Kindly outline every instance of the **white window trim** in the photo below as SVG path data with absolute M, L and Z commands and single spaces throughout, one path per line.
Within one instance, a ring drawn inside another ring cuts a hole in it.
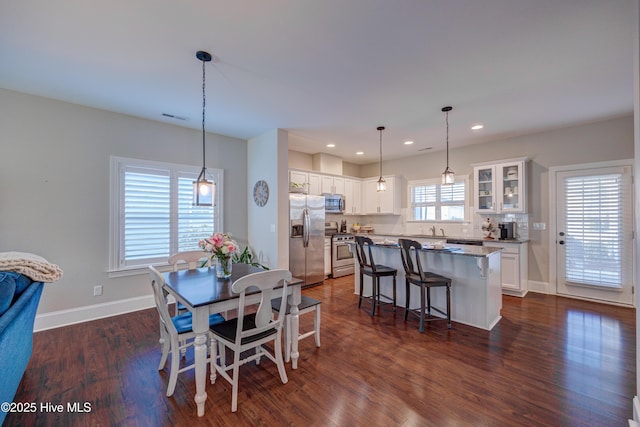
M 114 278 L 142 274 L 147 274 L 147 266 L 119 267 L 119 256 L 122 251 L 120 235 L 122 218 L 121 214 L 122 196 L 120 189 L 120 175 L 119 170 L 122 165 L 131 165 L 155 168 L 161 168 L 184 171 L 198 175 L 201 170 L 202 166 L 187 165 L 111 156 L 110 161 L 110 179 L 109 210 L 110 214 L 109 223 L 109 267 L 107 271 L 110 278 Z M 214 219 L 214 230 L 221 230 L 224 223 L 222 202 L 224 198 L 224 169 L 207 168 L 208 173 L 216 183 L 216 203 Z M 169 264 L 165 263 L 159 266 L 162 270 Z M 178 226 L 172 221 L 172 228 Z
M 469 175 L 455 175 L 455 182 L 464 182 L 465 186 L 464 216 L 464 220 L 421 220 L 413 219 L 411 193 L 411 188 L 414 186 L 442 185 L 442 179 L 440 178 L 425 179 L 419 180 L 411 180 L 407 182 L 407 217 L 406 222 L 413 223 L 446 223 L 453 224 L 451 223 L 461 224 L 469 221 L 470 215 L 470 198 Z

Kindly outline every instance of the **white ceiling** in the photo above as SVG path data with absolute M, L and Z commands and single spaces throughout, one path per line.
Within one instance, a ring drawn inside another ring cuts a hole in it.
M 198 129 L 201 125 L 201 62 L 194 57 L 197 50 L 206 50 L 220 59 L 207 65 L 207 131 L 248 139 L 276 127 L 290 130 L 290 148 L 307 153 L 328 152 L 360 165 L 378 160 L 379 124 L 388 127 L 383 135 L 384 159 L 410 156 L 427 147 L 441 151 L 445 144 L 445 120 L 440 108 L 450 104 L 450 146 L 455 147 L 627 114 L 633 110 L 633 2 L 629 0 L 190 0 L 121 0 L 99 1 L 71 0 L 24 0 L 0 2 L 0 87 Z M 483 131 L 473 132 L 469 127 L 478 121 L 485 124 Z M 162 112 L 184 117 L 186 121 L 163 118 Z M 416 142 L 411 147 L 401 144 L 409 138 Z M 325 148 L 331 141 L 337 148 Z

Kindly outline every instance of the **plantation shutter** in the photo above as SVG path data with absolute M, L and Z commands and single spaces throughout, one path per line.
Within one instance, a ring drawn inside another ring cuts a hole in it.
M 178 251 L 185 251 L 194 250 L 199 248 L 198 243 L 201 239 L 211 236 L 214 232 L 214 208 L 211 206 L 193 206 L 192 202 L 193 194 L 192 182 L 198 179 L 196 175 L 182 173 L 178 180 Z
M 623 286 L 624 272 L 628 270 L 631 259 L 628 242 L 632 227 L 630 179 L 622 172 L 596 175 L 571 177 L 566 178 L 563 183 L 566 201 L 565 221 L 566 231 L 565 247 L 566 255 L 566 281 L 570 283 L 594 285 L 610 288 L 619 288 Z

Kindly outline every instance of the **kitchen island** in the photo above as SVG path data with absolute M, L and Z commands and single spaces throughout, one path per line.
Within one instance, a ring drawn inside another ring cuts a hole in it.
M 487 330 L 491 330 L 501 319 L 502 296 L 501 283 L 501 249 L 481 246 L 464 246 L 442 250 L 432 249 L 423 249 L 420 254 L 424 269 L 448 277 L 452 279 L 451 294 L 451 317 L 452 321 Z M 376 263 L 381 264 L 397 269 L 397 305 L 404 308 L 406 299 L 406 291 L 404 270 L 401 259 L 400 248 L 397 244 L 377 244 L 371 249 Z M 446 290 L 442 288 L 433 288 L 431 292 L 432 305 L 441 308 L 446 307 Z M 411 309 L 419 307 L 420 295 L 419 287 L 411 285 Z M 383 277 L 380 284 L 382 294 L 392 295 L 392 279 Z M 371 281 L 364 275 L 364 296 L 371 296 Z M 355 293 L 359 294 L 360 285 L 359 278 L 359 265 L 356 259 L 355 284 Z

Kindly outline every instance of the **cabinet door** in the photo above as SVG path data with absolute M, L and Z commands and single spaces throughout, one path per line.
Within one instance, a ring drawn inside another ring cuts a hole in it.
M 502 267 L 501 280 L 502 278 L 502 288 L 507 290 L 520 291 L 520 281 L 519 258 L 518 253 L 508 253 L 503 251 L 501 255 Z
M 289 178 L 290 188 L 302 186 L 307 187 L 308 183 L 308 173 L 294 170 L 289 170 Z
M 331 275 L 331 243 L 330 239 L 325 238 L 324 255 L 324 272 L 325 276 L 327 276 Z
M 313 195 L 321 195 L 322 193 L 321 182 L 321 177 L 319 174 L 315 174 L 309 173 L 309 178 L 308 176 L 309 184 L 309 190 L 308 194 Z
M 525 175 L 524 166 L 524 162 L 515 162 L 511 163 L 500 164 L 496 166 L 496 170 L 497 180 L 500 185 L 499 200 L 499 210 L 502 212 L 509 212 L 516 213 L 525 212 L 524 200 L 526 199 L 525 194 L 524 179 Z
M 496 193 L 495 170 L 495 166 L 479 166 L 474 168 L 474 201 L 476 213 L 492 213 L 496 212 Z
M 345 179 L 340 177 L 333 177 L 333 193 L 337 194 L 341 194 L 344 195 L 345 193 Z
M 353 183 L 352 213 L 357 215 L 362 214 L 363 210 L 362 203 L 362 182 L 358 180 L 354 180 Z
M 360 202 L 361 192 L 360 188 L 361 184 L 360 181 L 356 180 L 349 179 L 345 179 L 344 191 L 345 201 L 345 214 L 360 214 L 361 210 L 361 200 Z
M 379 213 L 378 193 L 376 190 L 376 180 L 368 180 L 363 182 L 363 189 L 364 193 L 363 197 L 364 207 L 364 214 L 375 214 Z
M 333 188 L 333 177 L 329 176 L 321 176 L 321 193 L 334 193 Z
M 386 191 L 382 192 L 376 192 L 378 196 L 379 213 L 395 214 L 396 209 L 395 202 L 395 193 L 396 189 L 394 184 L 394 180 L 389 178 L 385 178 L 386 184 Z

